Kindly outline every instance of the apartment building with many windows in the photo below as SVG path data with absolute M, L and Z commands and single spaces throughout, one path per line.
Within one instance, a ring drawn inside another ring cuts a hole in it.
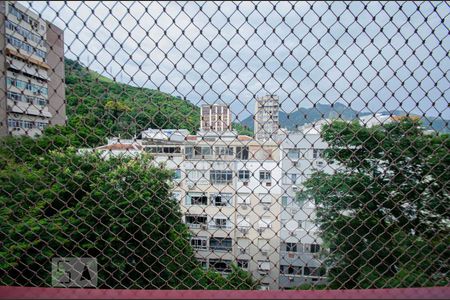
M 201 106 L 201 117 L 200 130 L 203 131 L 224 132 L 232 130 L 231 112 L 227 104 L 219 103 L 213 104 L 206 104 Z
M 0 81 L 0 136 L 9 135 L 26 135 L 33 136 L 41 134 L 43 129 L 50 125 L 64 125 L 66 120 L 65 104 L 64 48 L 63 31 L 52 24 L 42 19 L 36 13 L 14 1 L 0 2 L 0 48 L 3 55 L 0 56 L 0 68 L 2 72 L 2 77 Z
M 316 222 L 316 205 L 312 199 L 298 199 L 298 193 L 302 188 L 303 183 L 316 171 L 322 171 L 328 173 L 333 173 L 337 166 L 328 164 L 323 158 L 323 154 L 328 145 L 322 139 L 320 135 L 320 129 L 325 120 L 317 123 L 303 126 L 298 131 L 286 132 L 281 145 L 282 149 L 282 170 L 283 174 L 281 186 L 284 193 L 282 199 L 280 242 L 280 268 L 279 285 L 281 289 L 297 287 L 303 284 L 317 284 L 324 283 L 326 270 L 323 265 L 323 256 L 322 241 L 318 233 L 319 228 Z
M 196 135 L 189 135 L 183 130 L 161 130 L 151 129 L 141 133 L 141 139 L 135 141 L 111 140 L 108 145 L 95 148 L 105 155 L 135 155 L 139 153 L 149 153 L 153 155 L 156 163 L 162 163 L 168 168 L 174 171 L 174 183 L 173 196 L 179 201 L 185 222 L 192 232 L 191 246 L 196 250 L 196 256 L 205 268 L 212 268 L 225 274 L 231 271 L 231 264 L 233 263 L 251 272 L 255 278 L 260 279 L 263 288 L 278 289 L 279 251 L 280 246 L 278 235 L 280 231 L 281 196 L 282 192 L 280 185 L 282 174 L 279 164 L 281 156 L 279 145 L 274 142 L 268 142 L 263 145 L 248 136 L 242 136 L 230 131 L 223 132 L 219 135 L 212 132 L 201 132 Z
M 256 140 L 261 141 L 271 140 L 276 140 L 276 135 L 279 131 L 280 127 L 279 120 L 279 97 L 276 95 L 267 95 L 260 97 L 256 97 L 255 105 L 254 128 L 255 136 Z

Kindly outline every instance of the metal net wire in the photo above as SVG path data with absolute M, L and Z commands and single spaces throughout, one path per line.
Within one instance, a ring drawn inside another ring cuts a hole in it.
M 0 204 L 0 284 L 26 286 L 72 286 L 123 289 L 353 289 L 446 286 L 449 281 L 449 175 L 450 149 L 449 128 L 450 8 L 445 2 L 4 2 L 0 4 L 1 91 Z

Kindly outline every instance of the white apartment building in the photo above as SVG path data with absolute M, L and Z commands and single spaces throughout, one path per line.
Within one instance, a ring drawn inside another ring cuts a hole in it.
M 0 3 L 0 48 L 4 54 L 0 56 L 0 69 L 3 75 L 0 81 L 0 87 L 2 91 L 0 99 L 0 136 L 9 135 L 26 135 L 33 136 L 41 134 L 43 129 L 48 126 L 57 124 L 64 125 L 66 120 L 65 109 L 65 97 L 64 52 L 63 31 L 52 24 L 40 18 L 39 15 L 15 1 L 5 1 Z
M 260 279 L 263 288 L 278 289 L 279 264 L 279 239 L 282 189 L 281 191 L 282 172 L 279 163 L 281 156 L 279 145 L 273 142 L 268 142 L 263 145 L 248 136 L 241 136 L 229 131 L 217 135 L 213 131 L 201 132 L 197 135 L 187 135 L 185 131 L 149 129 L 141 134 L 142 139 L 132 141 L 110 140 L 108 144 L 95 149 L 106 156 L 111 155 L 126 155 L 135 156 L 139 153 L 151 153 L 157 163 L 164 163 L 167 168 L 175 171 L 173 195 L 180 203 L 184 221 L 189 227 L 192 233 L 191 244 L 196 251 L 196 256 L 205 268 L 212 268 L 225 274 L 231 271 L 230 265 L 233 263 L 251 272 L 254 277 Z
M 256 140 L 260 141 L 264 141 L 275 138 L 274 135 L 277 134 L 280 128 L 279 119 L 279 97 L 275 95 L 267 95 L 260 97 L 256 97 L 255 106 L 254 128 L 255 136 Z
M 324 150 L 329 146 L 320 138 L 320 126 L 325 122 L 321 121 L 313 125 L 304 126 L 298 131 L 285 133 L 282 144 L 282 169 L 283 173 L 282 188 L 284 192 L 282 199 L 280 240 L 280 268 L 279 285 L 281 289 L 297 287 L 303 284 L 317 284 L 326 282 L 325 272 L 322 263 L 322 241 L 318 234 L 318 227 L 315 222 L 315 204 L 311 199 L 301 202 L 296 199 L 296 195 L 301 189 L 303 184 L 317 169 L 332 174 L 337 166 L 327 164 L 322 157 Z

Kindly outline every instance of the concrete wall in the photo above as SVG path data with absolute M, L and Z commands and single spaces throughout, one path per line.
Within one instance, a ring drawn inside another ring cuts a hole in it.
M 50 80 L 48 83 L 48 92 L 49 110 L 52 115 L 50 122 L 50 125 L 64 125 L 67 119 L 66 114 L 65 85 L 64 56 L 64 32 L 53 24 L 47 22 L 47 47 L 48 51 L 47 58 L 47 63 L 50 68 L 48 72 Z

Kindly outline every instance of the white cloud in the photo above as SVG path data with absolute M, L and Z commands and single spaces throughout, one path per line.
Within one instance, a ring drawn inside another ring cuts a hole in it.
M 99 72 L 127 83 L 154 88 L 185 97 L 194 103 L 224 101 L 232 104 L 233 111 L 242 119 L 253 110 L 252 97 L 257 94 L 277 93 L 283 102 L 282 108 L 289 112 L 300 106 L 309 106 L 317 102 L 346 102 L 356 109 L 368 108 L 373 111 L 388 109 L 403 109 L 414 113 L 436 115 L 441 111 L 444 117 L 449 118 L 448 100 L 450 96 L 449 72 L 450 66 L 450 38 L 447 31 L 450 26 L 450 12 L 446 3 L 412 2 L 361 3 L 323 2 L 305 3 L 235 2 L 103 2 L 24 2 L 65 31 L 66 55 L 70 58 L 76 58 Z

